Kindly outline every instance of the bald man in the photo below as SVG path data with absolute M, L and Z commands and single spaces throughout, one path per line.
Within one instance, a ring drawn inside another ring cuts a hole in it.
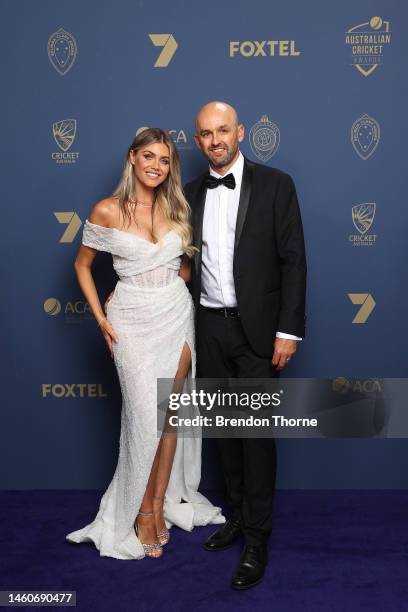
M 290 176 L 280 170 L 255 163 L 243 156 L 239 149 L 245 133 L 234 108 L 224 102 L 212 102 L 202 107 L 196 117 L 195 142 L 209 162 L 209 171 L 185 186 L 185 193 L 192 209 L 193 241 L 200 251 L 194 257 L 190 287 L 195 304 L 197 344 L 197 374 L 203 378 L 275 378 L 295 354 L 298 343 L 305 334 L 305 310 L 306 264 L 303 231 L 295 186 Z M 231 586 L 238 590 L 250 588 L 262 580 L 267 559 L 267 543 L 272 527 L 272 504 L 275 486 L 276 464 L 275 441 L 271 438 L 230 438 L 218 440 L 231 515 L 224 525 L 208 538 L 204 547 L 209 551 L 220 551 L 232 545 L 235 540 L 243 536 L 244 546 L 239 563 L 232 577 Z

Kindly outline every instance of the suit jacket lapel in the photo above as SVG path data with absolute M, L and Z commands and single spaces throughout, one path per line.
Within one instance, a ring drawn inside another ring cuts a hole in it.
M 252 170 L 250 162 L 244 157 L 244 164 L 241 187 L 238 211 L 235 231 L 234 254 L 234 260 L 235 258 L 241 235 L 251 195 L 252 175 Z

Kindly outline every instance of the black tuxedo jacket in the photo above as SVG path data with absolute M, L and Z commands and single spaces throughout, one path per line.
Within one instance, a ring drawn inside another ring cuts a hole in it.
M 273 353 L 276 330 L 303 337 L 305 333 L 306 262 L 303 231 L 301 217 L 294 182 L 289 175 L 277 169 L 258 164 L 244 158 L 244 165 L 235 235 L 233 270 L 235 289 L 241 322 L 251 348 L 260 356 L 270 357 Z M 201 250 L 195 254 L 192 263 L 190 289 L 197 314 L 201 290 L 201 257 L 203 217 L 206 193 L 205 177 L 207 173 L 184 186 L 185 195 L 192 209 L 193 244 Z

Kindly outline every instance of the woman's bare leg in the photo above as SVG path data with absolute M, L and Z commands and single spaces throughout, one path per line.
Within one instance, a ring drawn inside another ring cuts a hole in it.
M 159 450 L 161 442 L 160 441 L 155 455 L 144 496 L 140 507 L 137 511 L 137 515 L 135 520 L 135 524 L 137 528 L 138 537 L 143 544 L 149 544 L 158 543 L 157 532 L 154 513 L 153 515 L 153 499 L 155 484 L 159 462 L 160 453 Z M 139 513 L 148 513 L 148 517 Z M 157 552 L 157 556 L 159 556 L 159 552 Z
M 157 534 L 166 528 L 163 511 L 164 496 L 168 486 L 177 443 L 177 437 L 176 433 L 168 433 L 162 437 L 159 453 L 159 461 L 156 476 L 153 497 L 153 508 L 156 522 Z M 181 392 L 188 373 L 191 366 L 191 352 L 188 344 L 185 341 L 179 362 L 179 366 L 175 378 L 172 392 Z
M 149 513 L 154 511 L 154 516 L 137 516 L 138 534 L 142 543 L 154 543 L 158 542 L 156 534 L 166 528 L 163 512 L 163 507 L 164 497 L 168 484 L 176 448 L 177 440 L 176 434 L 166 434 L 160 439 L 152 466 L 144 496 L 139 511 L 145 513 Z M 185 342 L 180 358 L 178 369 L 176 374 L 172 392 L 180 392 L 191 365 L 191 352 L 188 344 Z

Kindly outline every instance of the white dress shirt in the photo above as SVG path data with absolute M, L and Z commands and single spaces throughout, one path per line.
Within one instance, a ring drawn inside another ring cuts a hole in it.
M 207 189 L 203 219 L 202 242 L 201 287 L 200 304 L 213 308 L 230 307 L 237 307 L 237 302 L 233 274 L 233 267 L 235 231 L 240 195 L 244 163 L 244 157 L 240 151 L 239 156 L 227 173 L 233 173 L 236 184 L 235 189 L 230 189 L 223 184 L 213 189 Z M 277 331 L 276 337 L 298 340 L 303 340 L 297 336 Z M 217 178 L 223 177 L 210 167 L 209 170 L 211 175 Z

